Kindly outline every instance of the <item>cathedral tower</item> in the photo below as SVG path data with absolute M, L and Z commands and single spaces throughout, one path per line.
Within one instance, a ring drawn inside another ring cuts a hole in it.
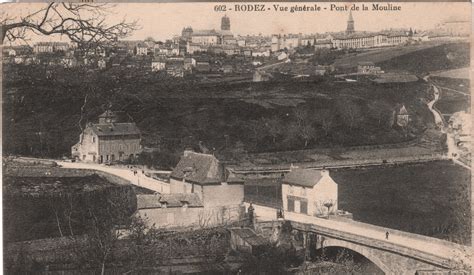
M 230 18 L 225 15 L 224 16 L 223 18 L 222 16 L 221 23 L 221 30 L 224 31 L 230 31 Z
M 354 23 L 354 19 L 353 19 L 351 11 L 350 10 L 349 17 L 347 23 L 347 27 L 346 32 L 347 34 L 351 34 L 355 32 Z

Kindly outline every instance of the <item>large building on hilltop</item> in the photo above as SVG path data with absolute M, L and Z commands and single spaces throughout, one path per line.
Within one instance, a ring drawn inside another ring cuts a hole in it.
M 230 40 L 235 40 L 233 35 L 231 31 L 230 18 L 226 16 L 221 18 L 221 23 L 220 30 L 213 29 L 203 30 L 194 30 L 190 27 L 185 27 L 182 31 L 181 39 L 187 42 L 187 52 L 192 54 L 197 51 L 207 51 L 210 46 L 226 44 Z
M 402 45 L 412 40 L 413 34 L 413 30 L 396 30 L 392 29 L 388 30 L 383 30 L 379 32 L 375 32 L 355 31 L 355 21 L 351 11 L 348 16 L 346 31 L 328 34 L 322 37 L 316 38 L 314 42 L 314 46 L 316 50 L 333 48 L 334 49 L 354 49 L 365 48 L 380 47 Z
M 131 122 L 121 122 L 120 114 L 108 110 L 99 116 L 99 123 L 88 124 L 80 135 L 79 142 L 72 146 L 72 157 L 80 161 L 86 162 L 103 163 L 118 161 L 124 161 L 136 158 L 141 151 L 141 135 L 139 130 L 135 123 Z

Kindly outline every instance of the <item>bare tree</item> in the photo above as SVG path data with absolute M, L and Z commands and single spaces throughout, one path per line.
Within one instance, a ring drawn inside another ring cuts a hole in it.
M 348 98 L 344 97 L 341 98 L 336 101 L 336 107 L 338 111 L 338 112 L 342 118 L 344 123 L 352 130 L 354 127 L 359 126 L 362 121 L 363 121 L 363 117 L 362 112 L 359 106 L 356 102 Z
M 63 35 L 68 37 L 71 41 L 76 43 L 81 46 L 93 44 L 98 44 L 115 41 L 119 38 L 125 37 L 138 28 L 136 22 L 127 22 L 123 20 L 115 24 L 109 25 L 105 22 L 107 16 L 110 12 L 111 5 L 106 3 L 96 3 L 92 4 L 78 3 L 58 3 L 52 2 L 37 10 L 25 16 L 13 15 L 5 11 L 0 13 L 1 44 L 7 41 L 12 42 L 16 40 L 25 40 L 29 31 L 41 35 Z

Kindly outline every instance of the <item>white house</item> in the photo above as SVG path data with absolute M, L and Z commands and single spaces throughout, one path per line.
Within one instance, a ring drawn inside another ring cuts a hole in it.
M 152 71 L 154 72 L 161 71 L 166 69 L 166 60 L 162 58 L 158 58 L 154 60 L 153 60 L 151 64 Z
M 170 191 L 172 194 L 177 193 L 196 193 L 203 204 L 205 208 L 228 206 L 239 206 L 243 202 L 244 194 L 244 182 L 224 167 L 222 163 L 213 155 L 193 152 L 194 151 L 185 150 L 184 154 L 175 168 L 170 175 Z
M 284 211 L 298 213 L 307 214 L 311 216 L 327 216 L 325 215 L 336 213 L 338 208 L 338 185 L 330 176 L 328 170 L 316 170 L 293 168 L 284 178 L 282 182 L 282 191 L 283 207 Z

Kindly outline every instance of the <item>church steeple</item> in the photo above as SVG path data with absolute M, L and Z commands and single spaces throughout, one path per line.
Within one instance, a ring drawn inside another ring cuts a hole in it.
M 355 32 L 354 24 L 354 20 L 352 14 L 352 13 L 350 10 L 349 17 L 347 23 L 347 27 L 346 32 L 347 34 L 351 34 Z

